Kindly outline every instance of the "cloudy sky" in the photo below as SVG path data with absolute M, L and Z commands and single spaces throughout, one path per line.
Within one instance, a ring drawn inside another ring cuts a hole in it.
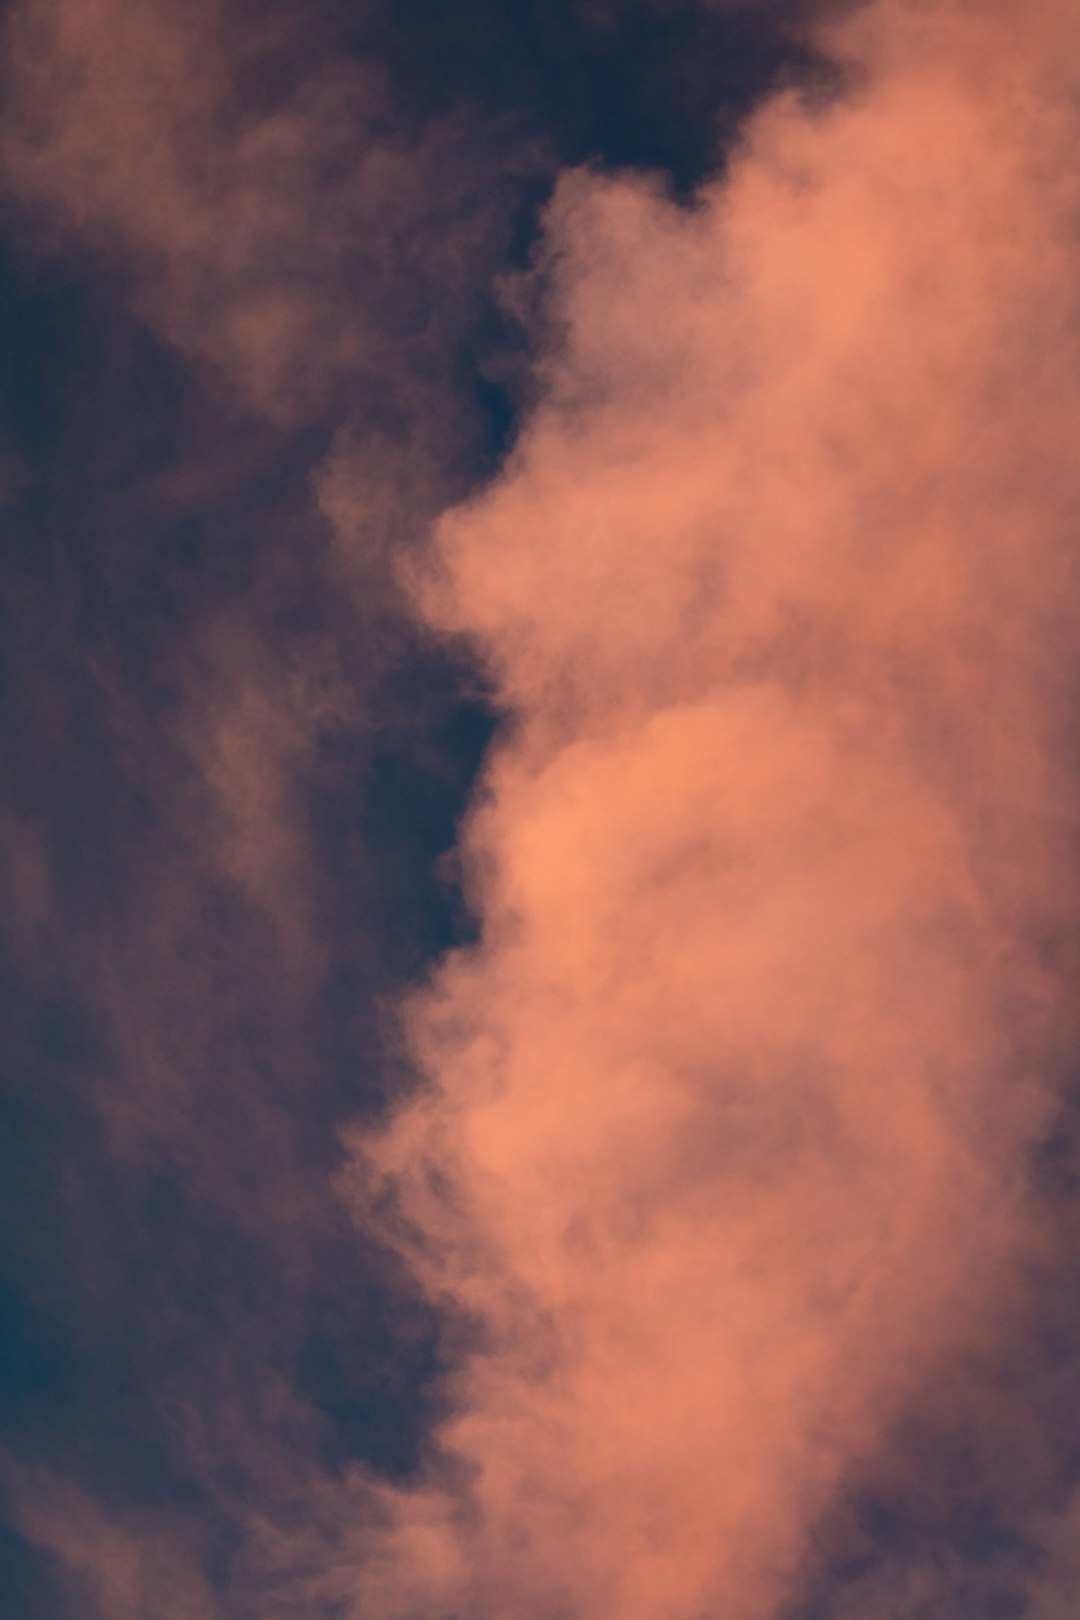
M 0 10 L 0 998 L 0 1607 L 9 1620 L 1074 1620 L 1080 1575 L 1080 215 L 1080 11 L 1061 0 L 10 0 Z

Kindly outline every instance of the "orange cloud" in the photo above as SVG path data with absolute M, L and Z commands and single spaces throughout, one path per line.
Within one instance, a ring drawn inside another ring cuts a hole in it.
M 340 417 L 354 400 L 359 378 L 395 390 L 391 415 L 407 410 L 416 390 L 418 356 L 431 361 L 456 330 L 461 298 L 473 292 L 469 270 L 502 235 L 503 186 L 459 120 L 411 133 L 397 115 L 390 85 L 377 64 L 329 59 L 300 34 L 305 20 L 279 8 L 250 17 L 218 0 L 194 0 L 164 8 L 138 0 L 20 0 L 5 22 L 6 102 L 0 133 L 6 187 L 49 239 L 91 245 L 124 270 L 146 321 L 176 347 L 203 362 L 242 403 L 289 428 L 332 407 Z
M 452 460 L 474 430 L 449 381 L 491 260 L 502 250 L 512 189 L 504 174 L 523 159 L 481 152 L 475 129 L 456 116 L 405 119 L 379 62 L 334 56 L 295 7 L 245 8 L 204 0 L 163 7 L 150 0 L 18 0 L 5 17 L 0 157 L 4 190 L 34 245 L 88 252 L 122 279 L 137 315 L 156 336 L 190 362 L 204 389 L 207 425 L 195 447 L 175 445 L 176 465 L 147 481 L 141 517 L 150 537 L 191 515 L 214 511 L 228 548 L 239 536 L 252 557 L 236 602 L 207 608 L 168 673 L 180 692 L 174 729 L 205 790 L 190 819 L 224 877 L 266 916 L 293 978 L 315 961 L 310 834 L 299 809 L 319 734 L 348 718 L 360 734 L 377 730 L 371 691 L 413 638 L 391 576 L 390 550 L 412 538 L 463 484 Z M 290 512 L 266 511 L 273 466 L 290 458 L 310 465 L 310 488 Z M 283 635 L 282 625 L 304 593 L 321 616 L 320 628 Z M 315 422 L 331 453 L 296 447 Z
M 1076 307 L 1076 13 L 1063 4 L 935 9 L 883 0 L 827 35 L 846 89 L 825 107 L 781 95 L 754 118 L 726 176 L 681 209 L 644 179 L 567 175 L 547 220 L 551 329 L 542 397 L 500 480 L 442 521 L 417 597 L 432 625 L 478 644 L 514 714 L 467 828 L 463 849 L 484 941 L 451 957 L 406 1020 L 427 1083 L 379 1137 L 356 1135 L 349 1194 L 462 1324 L 467 1339 L 428 1479 L 413 1489 L 375 1491 L 382 1531 L 363 1530 L 347 1587 L 359 1615 L 771 1620 L 796 1599 L 824 1552 L 821 1527 L 854 1482 L 885 1466 L 888 1435 L 962 1355 L 990 1353 L 1023 1294 L 1042 1219 L 1028 1164 L 1051 1119 L 1076 1040 L 1075 536 L 1080 408 Z
M 186 1537 L 178 1535 L 175 1523 L 164 1533 L 148 1513 L 135 1531 L 113 1522 L 91 1498 L 76 1488 L 39 1471 L 33 1477 L 12 1468 L 6 1455 L 0 1453 L 0 1477 L 14 1472 L 18 1479 L 16 1521 L 21 1531 L 51 1555 L 78 1586 L 79 1601 L 91 1604 L 90 1614 L 114 1620 L 134 1620 L 150 1611 L 164 1620 L 217 1620 L 221 1612 L 209 1589 L 196 1572 Z

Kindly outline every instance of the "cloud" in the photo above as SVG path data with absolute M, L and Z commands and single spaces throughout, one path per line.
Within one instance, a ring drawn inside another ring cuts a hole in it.
M 6 215 L 36 268 L 51 254 L 88 297 L 78 309 L 91 358 L 61 376 L 79 422 L 47 406 L 5 565 L 4 740 L 12 769 L 0 803 L 0 842 L 14 897 L 0 932 L 6 1024 L 4 1104 L 14 1122 L 2 1179 L 12 1259 L 3 1276 L 5 1395 L 20 1413 L 10 1470 L 11 1524 L 71 1575 L 61 1613 L 209 1615 L 235 1552 L 237 1519 L 274 1510 L 357 1454 L 392 1476 L 407 1473 L 423 1422 L 432 1322 L 408 1280 L 349 1225 L 329 1178 L 342 1157 L 336 1122 L 377 1108 L 382 1093 L 380 999 L 415 968 L 437 899 L 428 869 L 442 846 L 399 805 L 394 849 L 370 835 L 383 772 L 413 770 L 450 829 L 457 796 L 437 782 L 447 751 L 437 732 L 455 701 L 451 663 L 419 649 L 389 568 L 390 538 L 403 545 L 466 478 L 455 459 L 475 434 L 474 401 L 455 394 L 456 369 L 488 266 L 508 230 L 507 152 L 480 154 L 464 118 L 407 121 L 378 65 L 343 61 L 286 8 L 27 0 L 5 14 L 2 160 Z M 326 448 L 350 433 L 390 448 L 340 477 Z M 41 390 L 68 357 L 43 344 Z
M 166 1620 L 216 1620 L 221 1613 L 208 1586 L 193 1571 L 174 1528 L 164 1535 L 147 1514 L 136 1532 L 109 1521 L 92 1498 L 61 1481 L 39 1475 L 30 1482 L 24 1477 L 20 1482 L 19 1524 L 80 1584 L 79 1598 L 92 1604 L 91 1614 L 104 1620 L 135 1620 L 150 1611 Z
M 679 208 L 650 180 L 580 172 L 564 177 L 549 212 L 542 272 L 550 290 L 541 397 L 501 478 L 443 519 L 415 594 L 431 625 L 480 649 L 512 714 L 474 807 L 462 846 L 483 941 L 453 955 L 404 1017 L 426 1084 L 382 1134 L 354 1133 L 350 1191 L 360 1220 L 396 1246 L 463 1336 L 426 1484 L 373 1494 L 385 1528 L 357 1532 L 348 1560 L 352 1614 L 776 1618 L 819 1580 L 838 1507 L 896 1473 L 895 1438 L 969 1364 L 984 1367 L 986 1399 L 974 1422 L 994 1431 L 994 1373 L 1052 1240 L 1032 1161 L 1057 1120 L 1076 1039 L 1075 523 L 1078 437 L 1074 17 L 1065 5 L 936 8 L 883 0 L 828 32 L 847 87 L 823 106 L 780 94 L 754 117 L 725 177 Z M 1053 1485 L 1046 1460 L 1016 1518 Z M 938 1614 L 964 1612 L 940 1584 Z
M 12 645 L 31 679 L 21 799 L 0 816 L 18 893 L 26 995 L 12 1049 L 44 1083 L 48 1183 L 62 1184 L 63 1234 L 33 1277 L 34 1298 L 70 1311 L 98 1425 L 25 1445 L 12 1473 L 15 1523 L 76 1582 L 69 1612 L 385 1620 L 836 1616 L 958 1620 L 1006 1597 L 1034 1620 L 1057 1620 L 1069 1582 L 1068 1367 L 1039 1395 L 1048 1294 L 1068 1292 L 1072 1195 L 1048 1196 L 1048 1155 L 1064 1185 L 1073 1145 L 1062 1109 L 1075 1042 L 1074 564 L 1076 381 L 1074 21 L 1063 4 L 925 7 L 882 0 L 818 30 L 839 71 L 768 101 L 717 179 L 678 206 L 660 179 L 579 169 L 560 180 L 524 309 L 543 303 L 531 413 L 492 487 L 446 513 L 422 564 L 414 556 L 431 516 L 471 485 L 480 459 L 469 368 L 531 148 L 502 122 L 406 107 L 390 72 L 305 39 L 300 11 L 136 0 L 26 0 L 11 13 L 4 154 L 9 192 L 49 248 L 95 255 L 189 380 L 183 445 L 68 528 L 87 535 L 72 575 L 109 582 L 58 598 L 36 587 Z M 457 852 L 483 932 L 403 1008 L 418 1086 L 383 1129 L 370 1116 L 402 1079 L 381 1027 L 411 926 L 394 843 L 370 830 L 395 751 L 426 750 L 461 667 L 418 646 L 424 633 L 480 659 L 507 716 Z M 693 118 L 657 93 L 652 124 L 697 173 L 717 115 L 713 59 L 671 33 L 662 57 L 694 74 Z M 204 559 L 159 612 L 130 581 L 176 582 L 145 555 L 196 513 Z M 956 1527 L 973 1500 L 991 1510 L 990 1553 Z M 594 35 L 618 43 L 628 10 L 598 11 Z M 449 1371 L 431 1396 L 434 1310 Z M 434 1403 L 441 1414 L 423 1469 L 415 1457 Z M 357 1110 L 344 1175 L 336 1125 Z
M 6 18 L 6 104 L 0 136 L 5 193 L 37 250 L 104 267 L 120 297 L 182 367 L 195 421 L 163 422 L 171 463 L 137 479 L 142 570 L 153 574 L 177 527 L 212 523 L 227 561 L 216 580 L 192 569 L 190 615 L 159 661 L 176 707 L 169 728 L 201 775 L 218 821 L 207 842 L 228 877 L 265 910 L 292 963 L 314 949 L 301 891 L 312 882 L 300 803 L 320 736 L 344 725 L 372 734 L 371 688 L 409 657 L 414 639 L 392 578 L 391 550 L 414 542 L 437 508 L 465 488 L 482 429 L 457 379 L 493 268 L 505 251 L 519 178 L 536 167 L 525 141 L 482 141 L 478 119 L 449 110 L 424 116 L 400 104 L 392 77 L 375 57 L 341 51 L 325 18 L 280 4 L 249 12 L 214 0 L 191 0 L 167 10 L 140 0 L 23 0 Z M 143 607 L 127 601 L 119 610 L 129 624 Z M 111 430 L 123 442 L 133 424 L 121 418 Z M 168 413 L 148 400 L 148 425 Z
M 92 244 L 123 267 L 144 315 L 171 341 L 215 370 L 240 397 L 276 420 L 292 425 L 343 401 L 343 389 L 401 386 L 405 397 L 365 401 L 369 410 L 401 413 L 418 381 L 418 356 L 435 365 L 476 291 L 476 273 L 503 227 L 501 177 L 462 120 L 449 117 L 411 130 L 394 104 L 393 86 L 376 63 L 334 55 L 304 36 L 305 18 L 278 6 L 253 19 L 214 0 L 192 0 L 167 10 L 140 2 L 28 0 L 8 20 L 9 104 L 5 119 L 4 161 L 8 185 L 50 238 Z

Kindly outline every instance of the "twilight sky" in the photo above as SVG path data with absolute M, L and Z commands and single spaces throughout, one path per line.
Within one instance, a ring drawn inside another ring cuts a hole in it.
M 0 875 L 0 1612 L 6 1620 L 1075 1620 L 1080 1574 L 1080 566 L 1080 10 L 1069 0 L 6 0 L 0 14 Z

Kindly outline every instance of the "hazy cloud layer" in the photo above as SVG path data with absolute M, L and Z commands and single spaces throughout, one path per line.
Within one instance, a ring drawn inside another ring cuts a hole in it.
M 88 4 L 41 0 L 16 12 L 8 36 L 18 64 L 6 153 L 8 172 L 21 197 L 37 204 L 48 223 L 113 251 L 133 280 L 140 305 L 171 340 L 213 364 L 231 385 L 272 416 L 293 419 L 341 398 L 341 389 L 380 386 L 391 398 L 366 402 L 370 412 L 401 410 L 459 321 L 462 304 L 477 295 L 476 265 L 498 213 L 499 180 L 492 156 L 471 151 L 462 121 L 448 118 L 411 132 L 395 118 L 392 88 L 376 65 L 320 56 L 303 37 L 303 19 L 279 8 L 254 13 L 204 0 L 167 8 L 109 0 Z
M 0 1310 L 2 1390 L 12 1413 L 2 1477 L 10 1524 L 45 1560 L 12 1553 L 19 1616 L 216 1615 L 240 1545 L 237 1521 L 294 1502 L 356 1455 L 395 1475 L 410 1468 L 426 1418 L 434 1323 L 407 1280 L 351 1226 L 332 1187 L 338 1119 L 372 1111 L 395 1080 L 381 1060 L 381 999 L 454 932 L 453 900 L 432 878 L 488 724 L 459 691 L 454 661 L 423 649 L 401 610 L 387 559 L 466 478 L 477 437 L 475 396 L 456 381 L 482 289 L 507 237 L 513 155 L 476 149 L 461 119 L 399 120 L 380 66 L 339 60 L 301 15 L 236 7 L 43 4 L 10 13 L 3 151 L 6 202 L 27 262 L 57 261 L 76 286 L 68 328 L 44 329 L 8 392 L 28 476 L 5 556 L 3 845 L 12 898 L 3 923 L 6 1257 Z M 361 421 L 373 453 L 366 475 L 327 450 Z M 58 424 L 31 407 L 51 376 L 64 401 Z

